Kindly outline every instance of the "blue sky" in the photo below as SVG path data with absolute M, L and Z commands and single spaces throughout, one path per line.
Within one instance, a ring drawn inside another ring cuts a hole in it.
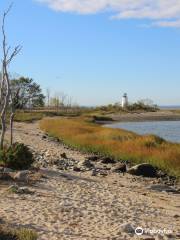
M 147 5 L 147 0 L 134 1 L 130 0 L 103 0 L 99 1 L 91 0 L 63 0 L 14 0 L 14 5 L 7 21 L 7 31 L 9 43 L 13 46 L 20 43 L 23 47 L 21 54 L 15 60 L 11 66 L 9 71 L 26 76 L 31 77 L 42 86 L 43 90 L 50 88 L 52 93 L 64 92 L 72 96 L 74 101 L 82 105 L 101 105 L 120 101 L 122 94 L 127 91 L 131 103 L 139 99 L 150 98 L 156 103 L 162 105 L 171 105 L 180 104 L 180 19 L 180 5 L 178 0 L 172 0 L 174 3 L 172 10 L 165 0 L 151 0 L 152 5 Z M 5 0 L 0 0 L 0 11 L 1 15 L 11 1 Z

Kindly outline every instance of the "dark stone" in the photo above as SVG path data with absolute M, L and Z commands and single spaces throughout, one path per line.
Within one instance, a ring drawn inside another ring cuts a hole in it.
M 12 176 L 8 173 L 0 173 L 0 180 L 3 180 L 8 181 L 13 180 Z
M 47 139 L 47 137 L 48 136 L 44 135 L 43 134 L 42 139 Z
M 94 164 L 89 161 L 90 160 L 84 160 L 86 161 L 82 162 L 82 166 L 89 168 L 94 168 Z
M 60 155 L 60 156 L 65 159 L 67 159 L 67 156 L 65 152 Z
M 114 164 L 117 162 L 115 160 L 109 157 L 105 157 L 101 158 L 101 163 L 106 164 Z
M 98 161 L 99 160 L 99 156 L 90 156 L 86 158 L 88 159 L 86 160 L 93 161 Z
M 123 173 L 127 171 L 127 169 L 126 164 L 122 163 L 118 163 L 112 170 L 114 172 L 118 172 L 116 173 L 122 172 Z
M 127 170 L 129 171 L 126 171 L 130 174 L 138 176 L 151 177 L 155 177 L 157 176 L 157 172 L 155 168 L 150 164 L 146 163 L 142 163 L 144 164 L 140 164 L 133 167 Z
M 81 168 L 76 166 L 74 166 L 73 169 L 73 171 L 80 172 L 81 172 Z

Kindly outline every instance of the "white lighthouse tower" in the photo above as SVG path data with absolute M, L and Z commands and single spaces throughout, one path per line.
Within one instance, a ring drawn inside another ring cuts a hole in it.
M 128 98 L 127 93 L 124 93 L 123 97 L 122 98 L 122 108 L 126 108 L 128 105 Z

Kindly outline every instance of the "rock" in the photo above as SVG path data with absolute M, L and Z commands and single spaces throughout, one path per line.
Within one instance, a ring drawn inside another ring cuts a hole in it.
M 10 173 L 6 173 L 2 172 L 2 174 L 0 171 L 0 180 L 5 180 L 6 181 L 13 180 L 12 175 L 11 177 Z
M 113 164 L 117 162 L 113 159 L 109 157 L 104 157 L 102 158 L 101 159 L 101 163 L 106 164 Z
M 118 172 L 123 172 L 123 173 L 127 171 L 127 169 L 126 164 L 122 163 L 118 163 L 115 167 L 112 168 L 112 171 L 115 172 L 120 173 Z
M 96 169 L 93 169 L 92 172 L 91 176 L 97 176 L 97 174 L 98 174 Z
M 6 190 L 12 193 L 21 194 L 32 194 L 33 192 L 28 189 L 30 188 L 26 187 L 19 187 L 16 185 L 12 185 Z
M 127 170 L 129 171 L 126 171 L 130 174 L 139 176 L 150 177 L 156 177 L 157 175 L 156 169 L 150 164 L 146 163 L 142 163 L 144 164 L 140 164 L 133 167 Z
M 43 135 L 42 138 L 42 139 L 46 139 L 47 137 L 47 135 Z
M 153 237 L 146 237 L 141 240 L 155 240 L 155 238 Z
M 105 165 L 104 167 L 103 165 L 103 170 L 110 171 L 111 169 L 111 167 L 107 167 L 107 165 Z
M 8 168 L 4 168 L 3 171 L 5 173 L 15 172 L 11 169 L 9 168 Z
M 20 171 L 15 174 L 14 179 L 15 180 L 19 181 L 23 181 L 27 182 L 28 180 L 29 171 L 27 170 L 22 170 L 24 171 Z
M 90 168 L 94 168 L 94 164 L 92 163 L 88 160 L 84 160 L 84 161 L 79 163 L 78 165 L 80 166 L 84 166 L 84 167 L 88 168 L 92 169 Z
M 121 230 L 127 233 L 135 233 L 135 229 L 133 227 L 130 223 L 127 223 L 120 225 Z
M 60 155 L 60 156 L 65 159 L 67 159 L 67 156 L 65 152 Z
M 99 156 L 94 156 L 96 155 L 87 157 L 87 160 L 94 162 L 98 161 L 99 160 Z
M 20 187 L 19 186 L 18 191 L 17 193 L 22 194 L 32 194 L 33 192 L 28 189 L 30 188 L 26 187 Z
M 99 174 L 99 175 L 104 176 L 104 177 L 108 175 L 108 173 L 104 171 L 100 171 Z
M 163 184 L 157 184 L 155 185 L 151 185 L 147 187 L 147 189 L 152 190 L 159 192 L 168 192 L 177 194 L 180 192 L 173 187 L 168 186 Z
M 74 166 L 73 169 L 73 171 L 80 172 L 81 170 L 81 168 L 76 166 Z

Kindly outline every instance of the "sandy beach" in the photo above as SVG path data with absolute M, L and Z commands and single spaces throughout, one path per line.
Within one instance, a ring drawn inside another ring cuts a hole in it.
M 35 193 L 31 195 L 5 194 L 7 186 L 0 182 L 0 218 L 11 226 L 16 226 L 28 227 L 35 230 L 39 235 L 39 240 L 89 240 L 104 239 L 114 240 L 137 239 L 180 239 L 180 234 L 179 195 L 172 192 L 152 190 L 153 186 L 159 186 L 157 180 L 133 176 L 128 174 L 111 173 L 102 175 L 92 176 L 92 171 L 76 172 L 72 170 L 62 170 L 58 169 L 57 165 L 49 165 L 48 163 L 56 159 L 61 159 L 61 154 L 64 153 L 70 158 L 80 162 L 84 161 L 87 155 L 67 148 L 61 144 L 44 137 L 44 133 L 39 128 L 38 123 L 29 124 L 21 123 L 16 123 L 15 127 L 16 135 L 16 141 L 22 142 L 30 146 L 41 157 L 44 164 L 41 170 L 45 177 L 35 184 L 28 187 Z M 138 237 L 134 232 L 137 227 L 141 227 L 148 232 Z M 158 233 L 152 234 L 147 231 L 154 230 L 165 230 L 169 231 L 162 235 Z

